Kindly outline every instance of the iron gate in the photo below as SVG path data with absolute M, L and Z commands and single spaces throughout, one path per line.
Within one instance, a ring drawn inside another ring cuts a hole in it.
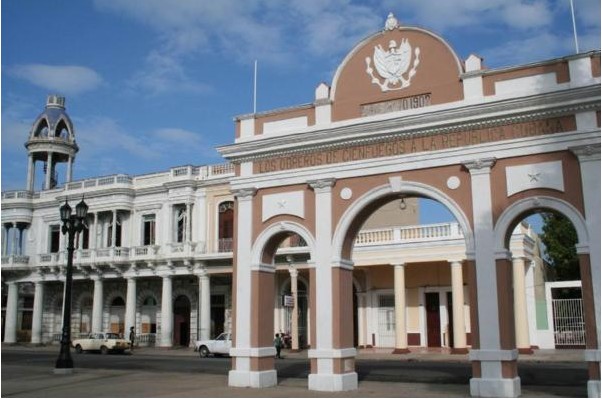
M 586 342 L 584 325 L 582 299 L 553 299 L 552 304 L 554 327 L 554 335 L 555 345 L 557 348 L 568 347 L 585 347 Z

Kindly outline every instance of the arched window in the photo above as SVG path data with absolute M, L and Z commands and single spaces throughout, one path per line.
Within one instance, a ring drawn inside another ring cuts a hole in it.
M 38 125 L 35 130 L 34 137 L 47 137 L 48 135 L 48 124 L 47 122 L 44 118 Z
M 233 213 L 234 209 L 234 201 L 228 201 L 220 203 L 219 207 L 218 230 L 218 252 L 232 252 L 232 243 L 234 228 L 234 217 Z
M 62 139 L 67 140 L 69 136 L 69 132 L 67 128 L 67 126 L 64 120 L 61 120 L 58 124 L 55 130 L 55 137 L 61 138 Z

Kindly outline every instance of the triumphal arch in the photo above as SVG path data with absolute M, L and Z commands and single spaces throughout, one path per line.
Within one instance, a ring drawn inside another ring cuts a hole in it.
M 464 238 L 464 252 L 448 255 L 453 306 L 470 303 L 469 317 L 470 341 L 462 317 L 453 317 L 454 340 L 459 352 L 466 351 L 472 364 L 471 394 L 475 396 L 519 396 L 521 391 L 517 368 L 518 349 L 515 328 L 516 300 L 521 294 L 513 281 L 513 259 L 508 246 L 513 227 L 528 214 L 544 210 L 561 213 L 571 221 L 577 231 L 587 339 L 583 360 L 589 364 L 588 394 L 600 396 L 600 51 L 590 52 L 524 65 L 489 70 L 477 54 L 462 60 L 442 37 L 424 28 L 403 26 L 390 14 L 383 29 L 357 44 L 341 62 L 330 85 L 322 83 L 316 89 L 313 103 L 236 117 L 236 141 L 218 150 L 235 165 L 236 175 L 231 185 L 236 198 L 233 289 L 234 333 L 230 386 L 265 387 L 277 384 L 273 347 L 276 250 L 284 238 L 300 235 L 309 255 L 304 268 L 308 274 L 310 364 L 309 390 L 338 391 L 357 389 L 358 379 L 355 369 L 356 346 L 354 342 L 354 297 L 366 284 L 354 261 L 354 241 L 366 218 L 384 204 L 406 198 L 431 198 L 446 207 L 457 220 Z M 372 260 L 390 267 L 395 291 L 395 349 L 402 357 L 412 337 L 406 330 L 406 268 L 418 258 L 383 257 Z

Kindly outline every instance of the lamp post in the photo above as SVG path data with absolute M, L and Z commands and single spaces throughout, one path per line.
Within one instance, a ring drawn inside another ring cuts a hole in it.
M 67 249 L 67 263 L 65 284 L 63 314 L 63 322 L 59 356 L 55 365 L 55 373 L 62 374 L 71 373 L 73 370 L 73 363 L 70 352 L 70 345 L 71 341 L 70 332 L 71 328 L 72 276 L 74 245 L 75 234 L 83 230 L 87 213 L 88 207 L 83 199 L 77 205 L 75 211 L 75 215 L 72 215 L 72 209 L 66 200 L 64 205 L 60 206 L 60 215 L 62 223 L 62 233 L 67 235 L 68 240 Z

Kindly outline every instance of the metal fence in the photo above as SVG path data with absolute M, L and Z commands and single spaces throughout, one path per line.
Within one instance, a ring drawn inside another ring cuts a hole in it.
M 568 347 L 578 348 L 585 347 L 586 341 L 584 325 L 583 310 L 582 299 L 553 299 L 552 303 L 554 327 L 554 333 L 555 345 L 557 348 Z

